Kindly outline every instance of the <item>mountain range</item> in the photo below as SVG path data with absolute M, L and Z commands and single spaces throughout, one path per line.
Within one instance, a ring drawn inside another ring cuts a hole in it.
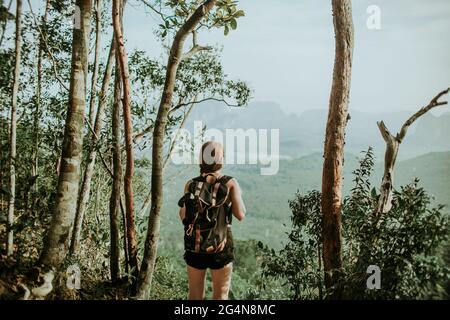
M 285 113 L 280 106 L 272 102 L 254 102 L 245 107 L 229 107 L 219 103 L 206 103 L 200 104 L 194 108 L 186 124 L 186 128 L 192 130 L 194 121 L 200 121 L 208 128 L 215 128 L 220 130 L 231 129 L 280 129 L 280 155 L 293 159 L 316 152 L 322 152 L 327 115 L 327 109 L 317 109 L 304 112 L 299 115 Z M 372 145 L 375 155 L 379 158 L 384 155 L 385 145 L 377 126 L 377 121 L 383 120 L 390 131 L 394 134 L 400 130 L 402 124 L 413 114 L 409 111 L 372 113 L 350 110 L 350 117 L 346 131 L 346 151 L 356 154 Z M 400 148 L 399 159 L 406 159 L 430 152 L 445 151 L 450 150 L 450 111 L 438 116 L 428 113 L 412 125 Z

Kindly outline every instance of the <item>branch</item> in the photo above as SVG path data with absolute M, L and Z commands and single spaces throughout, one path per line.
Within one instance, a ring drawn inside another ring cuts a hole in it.
M 397 140 L 402 141 L 405 136 L 410 125 L 414 122 L 420 117 L 426 113 L 430 110 L 438 106 L 446 105 L 449 102 L 445 101 L 440 102 L 439 99 L 450 91 L 450 87 L 442 91 L 432 99 L 428 105 L 422 108 L 408 119 L 403 125 L 399 134 L 397 134 Z
M 211 51 L 213 48 L 210 46 L 205 46 L 195 45 L 187 52 L 183 54 L 181 60 L 186 60 L 191 58 L 196 54 L 199 52 L 204 51 Z
M 95 142 L 95 147 L 101 160 L 103 165 L 111 177 L 114 178 L 114 175 L 112 171 L 109 167 L 104 158 L 100 149 L 98 145 L 99 138 L 94 129 L 90 123 L 91 122 L 85 120 L 85 121 L 87 124 L 89 129 L 94 137 L 96 144 Z
M 144 129 L 140 132 L 134 135 L 133 140 L 133 141 L 135 144 L 140 140 L 148 133 L 153 129 L 154 125 L 152 124 Z
M 195 104 L 195 101 L 197 97 L 194 97 L 193 101 L 191 101 L 190 105 L 187 111 L 184 113 L 183 118 L 173 139 L 169 148 L 169 151 L 165 160 L 163 164 L 163 170 L 165 169 L 168 162 L 173 152 L 175 145 L 176 141 L 178 140 L 180 131 L 185 125 L 186 121 L 190 114 Z
M 168 17 L 165 16 L 161 11 L 157 9 L 147 1 L 145 0 L 141 0 L 143 4 L 149 8 L 154 12 L 160 16 L 163 21 L 165 21 Z
M 387 143 L 391 140 L 393 136 L 392 135 L 384 123 L 384 121 L 379 121 L 381 122 L 377 122 L 378 127 L 382 136 L 386 143 Z
M 164 161 L 163 166 L 163 170 L 164 172 L 166 168 L 169 160 L 173 152 L 176 141 L 178 140 L 180 131 L 184 126 L 188 117 L 192 110 L 195 104 L 194 101 L 192 101 L 189 108 L 185 113 L 176 133 L 173 139 L 170 144 L 168 153 Z M 139 212 L 139 216 L 143 216 L 147 210 L 151 203 L 151 190 L 150 190 Z M 197 99 L 195 97 L 193 100 Z M 167 180 L 164 184 L 168 182 Z
M 394 182 L 394 170 L 397 156 L 400 145 L 406 135 L 408 129 L 413 122 L 430 110 L 435 107 L 447 104 L 446 100 L 442 102 L 438 100 L 444 95 L 450 92 L 450 88 L 447 88 L 434 97 L 427 106 L 423 107 L 409 118 L 403 125 L 399 133 L 395 137 L 390 133 L 383 121 L 377 123 L 382 136 L 386 143 L 385 157 L 384 162 L 384 172 L 380 190 L 380 196 L 376 207 L 373 213 L 375 219 L 374 224 L 375 228 L 379 229 L 380 218 L 381 214 L 389 211 L 392 206 L 392 193 Z
M 41 37 L 42 41 L 44 44 L 47 52 L 52 62 L 52 65 L 55 77 L 63 88 L 68 91 L 69 91 L 69 89 L 60 76 L 57 70 L 56 65 L 57 65 L 53 55 L 47 42 L 47 40 L 38 23 L 36 17 L 34 13 L 31 5 L 30 0 L 28 0 L 28 4 L 35 24 Z
M 172 113 L 185 106 L 192 104 L 197 104 L 208 101 L 213 101 L 222 102 L 228 106 L 231 107 L 240 107 L 240 105 L 236 104 L 232 104 L 223 99 L 211 97 L 209 98 L 205 98 L 197 101 L 193 101 L 186 103 L 182 103 L 178 104 L 172 108 L 169 112 L 170 113 Z
M 211 46 L 202 46 L 198 45 L 197 40 L 197 31 L 195 30 L 192 31 L 193 39 L 193 45 L 191 49 L 187 52 L 182 55 L 181 60 L 186 60 L 191 58 L 197 53 L 201 51 L 209 51 L 213 49 Z

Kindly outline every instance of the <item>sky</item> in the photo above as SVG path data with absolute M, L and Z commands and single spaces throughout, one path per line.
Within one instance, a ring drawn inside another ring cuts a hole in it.
M 231 77 L 245 80 L 253 90 L 254 101 L 262 100 L 276 102 L 287 112 L 300 113 L 308 109 L 327 108 L 334 60 L 334 34 L 330 0 L 240 0 L 239 5 L 247 14 L 238 20 L 238 29 L 225 37 L 221 30 L 199 33 L 199 41 L 206 45 L 223 46 L 223 63 L 226 71 Z M 355 44 L 350 108 L 368 112 L 414 110 L 427 103 L 436 93 L 450 85 L 450 43 L 448 39 L 450 32 L 450 0 L 354 0 L 353 5 L 353 16 L 355 32 Z M 152 14 L 136 1 L 130 1 L 125 16 L 125 35 L 129 48 L 137 48 L 158 56 L 158 45 L 151 31 L 158 22 L 158 17 Z M 380 10 L 381 30 L 370 30 L 367 26 L 368 15 L 367 10 L 370 5 L 376 5 Z
M 229 77 L 246 81 L 253 90 L 253 101 L 270 101 L 278 103 L 285 112 L 298 114 L 309 109 L 323 109 L 328 107 L 334 59 L 334 33 L 332 19 L 331 0 L 239 0 L 239 6 L 247 15 L 238 21 L 238 29 L 225 37 L 222 30 L 199 33 L 200 45 L 214 45 L 223 48 L 222 60 Z M 350 102 L 350 109 L 372 113 L 390 111 L 416 110 L 431 100 L 439 91 L 450 86 L 450 0 L 353 0 L 353 15 L 355 34 L 355 41 Z M 124 21 L 125 37 L 128 51 L 135 49 L 143 50 L 153 57 L 162 57 L 162 49 L 153 32 L 161 21 L 157 15 L 153 14 L 138 0 L 128 0 Z M 375 30 L 367 28 L 367 21 L 372 15 L 366 11 L 373 4 L 380 10 L 380 29 Z M 33 7 L 44 2 L 32 0 Z M 433 111 L 438 114 L 445 110 Z

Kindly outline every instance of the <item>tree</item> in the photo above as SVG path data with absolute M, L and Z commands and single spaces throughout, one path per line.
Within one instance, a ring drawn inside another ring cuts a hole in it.
M 66 120 L 57 190 L 57 196 L 50 228 L 46 236 L 40 259 L 41 264 L 57 267 L 63 262 L 67 253 L 76 209 L 83 144 L 83 130 L 86 101 L 86 84 L 88 69 L 88 57 L 91 15 L 91 0 L 77 0 L 76 4 L 78 15 L 76 16 L 73 30 L 72 51 L 72 63 L 70 80 L 69 103 Z
M 37 178 L 39 174 L 39 153 L 40 115 L 41 111 L 42 89 L 42 77 L 43 49 L 44 45 L 43 43 L 44 39 L 40 34 L 39 39 L 37 58 L 37 72 L 36 95 L 35 103 L 34 120 L 34 144 L 33 167 L 32 176 Z M 49 1 L 47 0 L 45 6 L 45 10 L 42 18 L 42 22 L 45 26 L 48 18 L 49 6 Z M 39 185 L 35 182 L 36 189 Z
M 15 170 L 16 164 L 16 145 L 17 123 L 17 102 L 20 79 L 21 55 L 22 35 L 21 37 L 22 28 L 21 24 L 22 14 L 22 0 L 17 0 L 16 7 L 16 13 L 15 22 L 16 26 L 15 33 L 15 62 L 12 93 L 10 127 L 10 139 L 9 162 L 10 171 L 9 184 L 9 197 L 8 208 L 7 227 L 8 231 L 7 240 L 7 255 L 11 255 L 13 252 L 13 231 L 16 189 L 15 191 L 16 183 L 16 174 Z
M 392 195 L 394 176 L 394 169 L 399 148 L 410 126 L 420 117 L 432 109 L 439 106 L 445 105 L 449 102 L 443 101 L 442 103 L 439 99 L 450 92 L 450 88 L 442 91 L 433 98 L 429 103 L 414 114 L 402 125 L 400 132 L 395 135 L 392 135 L 385 125 L 383 121 L 377 123 L 381 134 L 386 144 L 384 164 L 384 172 L 380 190 L 380 197 L 377 205 L 373 213 L 375 226 L 377 225 L 381 214 L 388 212 L 392 206 Z
M 330 288 L 338 283 L 342 268 L 341 210 L 342 196 L 342 177 L 345 136 L 345 129 L 348 119 L 348 109 L 353 49 L 353 27 L 351 5 L 351 0 L 332 0 L 335 37 L 335 58 L 327 124 L 326 128 L 322 182 L 322 191 L 323 239 L 323 255 L 325 278 L 325 287 Z M 339 290 L 335 290 L 331 298 L 339 298 Z
M 73 232 L 71 241 L 70 250 L 71 255 L 77 251 L 84 216 L 89 199 L 92 177 L 93 177 L 97 154 L 98 145 L 102 127 L 104 111 L 107 103 L 107 97 L 112 71 L 114 65 L 115 47 L 114 39 L 113 39 L 106 64 L 101 90 L 99 96 L 97 111 L 93 127 L 92 128 L 90 122 L 88 122 L 90 142 L 86 168 L 85 169 L 77 202 L 77 207 Z M 93 98 L 91 96 L 91 103 Z
M 116 58 L 116 64 L 114 88 L 114 98 L 111 121 L 112 141 L 113 171 L 113 179 L 110 200 L 110 205 L 109 209 L 110 213 L 110 270 L 112 283 L 114 283 L 120 278 L 120 253 L 119 242 L 120 236 L 119 232 L 120 222 L 119 215 L 120 217 L 121 192 L 122 174 L 122 170 L 120 146 L 120 111 L 121 89 L 121 82 L 118 63 Z M 128 259 L 127 246 L 125 246 L 125 261 L 128 265 Z M 124 237 L 124 241 L 126 244 L 126 237 Z M 126 223 L 124 227 L 126 230 Z

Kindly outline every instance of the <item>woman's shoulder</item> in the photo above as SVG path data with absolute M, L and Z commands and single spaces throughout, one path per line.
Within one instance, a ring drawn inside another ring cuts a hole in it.
M 224 175 L 223 177 L 222 175 L 222 179 L 225 179 L 226 183 L 227 186 L 232 188 L 233 187 L 237 186 L 238 184 L 237 179 L 234 177 L 228 175 Z

